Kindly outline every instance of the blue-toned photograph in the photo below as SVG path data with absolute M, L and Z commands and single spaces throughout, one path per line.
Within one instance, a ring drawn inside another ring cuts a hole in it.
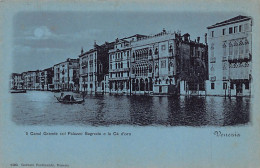
M 133 12 L 129 11 L 75 12 L 28 11 L 17 13 L 13 19 L 13 68 L 9 83 L 12 102 L 12 121 L 18 125 L 30 125 L 57 126 L 61 125 L 76 126 L 111 126 L 115 125 L 138 126 L 155 126 L 172 127 L 185 126 L 194 127 L 217 126 L 241 126 L 250 124 L 250 109 L 253 95 L 252 84 L 252 36 L 253 18 L 243 13 L 235 12 L 164 12 Z

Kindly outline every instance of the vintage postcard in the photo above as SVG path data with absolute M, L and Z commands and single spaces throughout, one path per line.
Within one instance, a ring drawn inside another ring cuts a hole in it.
M 82 1 L 78 0 L 34 1 L 27 0 L 19 1 L 0 1 L 0 113 L 0 168 L 18 168 L 95 168 L 99 167 L 124 168 L 230 168 L 259 167 L 260 148 L 259 139 L 260 127 L 259 102 L 259 38 L 259 1 L 184 1 L 174 0 L 160 1 Z

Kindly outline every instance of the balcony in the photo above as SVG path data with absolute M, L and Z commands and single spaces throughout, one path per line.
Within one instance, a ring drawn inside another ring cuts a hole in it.
M 129 77 L 111 77 L 113 78 L 109 77 L 109 80 L 129 80 Z
M 215 80 L 216 82 L 216 76 L 212 77 L 211 76 L 210 81 L 214 82 Z
M 88 69 L 83 69 L 81 72 L 81 74 L 84 74 L 88 73 Z
M 155 73 L 155 77 L 159 77 L 159 73 Z
M 211 57 L 210 59 L 210 63 L 215 63 L 216 61 L 216 57 Z
M 135 74 L 131 74 L 130 76 L 131 78 L 135 78 L 136 77 Z
M 152 77 L 151 78 L 153 77 L 153 73 L 148 73 L 148 77 Z
M 88 73 L 82 73 L 84 74 L 80 74 L 80 76 L 88 76 Z
M 228 56 L 228 60 L 233 60 L 233 56 Z
M 251 54 L 250 53 L 246 53 L 244 56 L 245 59 L 251 59 Z
M 154 55 L 153 59 L 154 58 L 155 59 L 159 59 L 159 55 L 158 54 Z
M 122 61 L 124 59 L 120 58 L 116 58 L 115 61 Z
M 228 80 L 228 77 L 227 76 L 223 76 L 223 80 Z
M 175 74 L 172 72 L 168 72 L 168 76 L 173 76 Z
M 229 56 L 228 61 L 231 62 L 247 62 L 251 60 L 251 54 L 249 53 L 245 54 L 236 56 L 233 57 Z
M 83 68 L 87 66 L 88 63 L 86 62 L 82 62 L 81 66 L 83 67 Z
M 120 68 L 118 69 L 112 69 L 108 71 L 111 72 L 117 72 L 128 71 L 126 72 L 130 71 L 130 68 Z

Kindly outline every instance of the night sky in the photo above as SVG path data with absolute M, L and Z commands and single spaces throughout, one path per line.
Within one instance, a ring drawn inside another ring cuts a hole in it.
M 204 42 L 204 35 L 207 31 L 206 27 L 241 14 L 242 13 L 206 13 L 198 12 L 194 13 L 178 12 L 108 12 L 18 12 L 13 19 L 14 24 L 13 31 L 14 40 L 13 43 L 14 48 L 13 53 L 13 63 L 14 65 L 13 72 L 21 73 L 25 71 L 49 68 L 55 64 L 63 61 L 67 58 L 77 58 L 83 46 L 85 52 L 87 50 L 92 49 L 95 39 L 98 45 L 106 41 L 111 42 L 118 38 L 139 34 L 149 35 L 159 33 L 164 28 L 168 31 L 174 31 L 181 30 L 181 34 L 188 33 L 191 35 L 191 39 L 194 40 L 199 36 L 201 37 L 201 42 Z

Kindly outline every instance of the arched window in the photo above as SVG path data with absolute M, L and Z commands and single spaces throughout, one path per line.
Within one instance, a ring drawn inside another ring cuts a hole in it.
M 211 47 L 211 57 L 214 57 L 214 44 L 212 42 Z
M 135 69 L 136 68 L 132 67 L 132 73 L 135 74 Z
M 149 56 L 152 56 L 152 50 L 150 48 L 149 52 Z
M 135 53 L 133 51 L 133 58 L 135 58 Z
M 169 52 L 170 52 L 174 51 L 172 49 L 172 45 L 170 45 L 169 48 Z
M 158 49 L 156 47 L 155 52 L 154 54 L 157 55 L 158 53 Z
M 229 46 L 229 54 L 230 56 L 233 55 L 233 45 L 230 41 Z
M 213 64 L 212 65 L 210 69 L 212 71 L 214 71 L 215 70 Z
M 236 41 L 234 44 L 234 56 L 237 56 L 238 54 L 238 43 Z
M 249 53 L 249 43 L 247 39 L 245 42 L 245 52 L 246 54 Z
M 150 63 L 149 68 L 149 73 L 152 73 L 152 65 Z
M 226 44 L 224 42 L 223 47 L 223 56 L 226 56 Z
M 241 40 L 239 43 L 239 55 L 243 55 L 244 51 L 244 44 Z

